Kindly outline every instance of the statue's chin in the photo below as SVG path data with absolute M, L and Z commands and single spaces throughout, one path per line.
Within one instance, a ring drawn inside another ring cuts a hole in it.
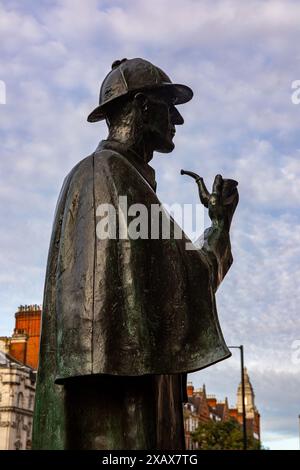
M 174 150 L 175 146 L 175 144 L 171 141 L 169 142 L 163 142 L 165 143 L 158 148 L 154 150 L 158 151 L 156 152 L 163 153 L 170 153 Z

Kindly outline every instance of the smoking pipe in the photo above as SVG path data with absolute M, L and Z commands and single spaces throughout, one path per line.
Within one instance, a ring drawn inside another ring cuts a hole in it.
M 221 195 L 224 206 L 225 205 L 231 204 L 236 197 L 237 191 L 236 193 L 236 189 L 238 182 L 232 179 L 222 179 L 222 188 Z M 209 199 L 211 195 L 207 189 L 204 182 L 202 177 L 197 174 L 193 172 L 181 169 L 181 175 L 187 175 L 191 177 L 196 181 L 198 188 L 200 200 L 202 204 L 206 207 L 208 207 Z

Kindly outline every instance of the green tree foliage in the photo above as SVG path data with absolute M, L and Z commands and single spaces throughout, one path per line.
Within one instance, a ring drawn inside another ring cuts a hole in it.
M 243 450 L 243 433 L 241 425 L 236 420 L 231 419 L 227 421 L 210 421 L 206 423 L 200 423 L 200 424 L 194 433 L 190 433 L 194 442 L 198 442 L 198 448 L 202 450 Z M 250 450 L 257 450 L 261 448 L 259 441 L 255 439 L 251 436 L 247 436 L 247 448 Z

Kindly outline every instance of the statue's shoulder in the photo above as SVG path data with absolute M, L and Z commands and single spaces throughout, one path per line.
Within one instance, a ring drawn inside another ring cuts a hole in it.
M 116 160 L 123 161 L 125 157 L 126 156 L 122 154 L 122 151 L 113 149 L 103 148 L 95 151 L 94 156 L 101 165 L 101 163 L 105 164 L 109 161 Z
M 109 162 L 115 160 L 122 162 L 124 162 L 124 155 L 120 152 L 115 150 L 109 149 L 97 149 L 97 150 L 77 163 L 70 172 L 67 177 L 70 175 L 74 176 L 79 174 L 83 172 L 87 172 L 92 171 L 96 160 L 97 162 L 97 166 L 105 165 Z
M 95 177 L 95 173 L 97 174 L 97 178 L 101 178 L 101 174 L 106 180 L 108 176 L 113 179 L 116 178 L 121 170 L 128 167 L 132 168 L 128 161 L 121 152 L 109 149 L 99 149 L 83 159 L 75 165 L 66 177 L 63 184 L 63 188 L 67 189 L 71 186 L 84 187 L 89 181 Z
M 93 153 L 83 159 L 76 164 L 69 173 L 66 178 L 67 179 L 74 177 L 79 174 L 83 172 L 88 172 L 92 170 L 93 168 L 94 151 Z
M 75 186 L 79 187 L 85 184 L 88 178 L 93 178 L 93 166 L 94 152 L 80 161 L 74 166 L 64 179 L 59 196 L 59 200 L 64 199 L 69 190 L 71 186 Z

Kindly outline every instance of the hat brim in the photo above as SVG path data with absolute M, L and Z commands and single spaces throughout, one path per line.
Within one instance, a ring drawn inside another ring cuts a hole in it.
M 163 95 L 168 97 L 172 102 L 175 105 L 183 104 L 191 100 L 193 96 L 193 91 L 187 85 L 169 83 L 160 84 L 158 87 L 153 87 L 145 88 L 139 91 L 154 90 L 158 92 L 162 92 Z M 105 119 L 106 115 L 105 110 L 110 101 L 114 101 L 121 96 L 108 101 L 104 104 L 98 106 L 88 115 L 87 120 L 89 122 L 97 122 Z M 137 92 L 140 90 L 135 90 L 133 91 Z

